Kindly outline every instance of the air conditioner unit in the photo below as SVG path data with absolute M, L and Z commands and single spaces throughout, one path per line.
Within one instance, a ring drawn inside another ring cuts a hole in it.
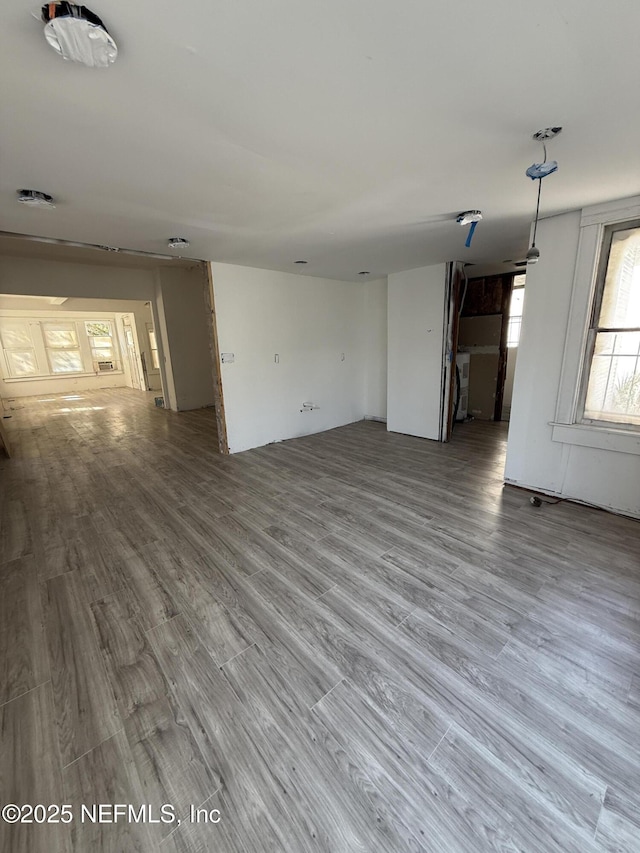
M 97 363 L 99 372 L 114 370 L 115 366 L 113 361 L 99 361 Z

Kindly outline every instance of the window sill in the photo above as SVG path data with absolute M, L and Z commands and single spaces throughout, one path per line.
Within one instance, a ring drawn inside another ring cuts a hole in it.
M 564 424 L 551 422 L 552 430 L 552 440 L 557 442 L 617 452 L 640 455 L 640 430 L 598 426 L 587 424 Z
M 45 375 L 31 376 L 19 378 L 13 377 L 3 377 L 4 383 L 17 383 L 67 379 L 96 378 L 111 375 L 123 375 L 124 371 L 120 370 L 112 370 L 97 373 L 93 372 L 87 373 L 71 373 L 52 375 Z

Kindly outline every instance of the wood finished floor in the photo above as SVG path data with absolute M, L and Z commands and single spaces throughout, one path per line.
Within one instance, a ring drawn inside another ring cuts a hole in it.
M 432 853 L 640 851 L 640 524 L 566 502 L 534 510 L 524 492 L 502 488 L 505 426 L 476 423 L 457 428 L 449 446 L 388 433 L 379 423 L 362 423 L 224 458 L 215 453 L 215 419 L 210 411 L 176 414 L 152 408 L 147 395 L 122 390 L 17 402 L 7 425 L 15 456 L 0 460 L 0 798 L 3 803 L 71 803 L 77 814 L 71 826 L 0 826 L 0 850 L 7 853 L 56 853 L 60 851 L 276 853 L 428 851 Z M 182 824 L 92 824 L 78 820 L 80 803 L 173 804 Z M 221 823 L 207 826 L 188 822 L 189 804 L 220 810 Z

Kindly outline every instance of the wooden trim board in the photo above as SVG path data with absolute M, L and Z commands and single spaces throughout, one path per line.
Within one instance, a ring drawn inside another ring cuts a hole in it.
M 211 267 L 208 262 L 203 262 L 205 271 L 206 284 L 205 289 L 205 299 L 210 320 L 210 344 L 214 389 L 214 398 L 218 435 L 219 453 L 229 455 L 223 389 L 221 377 L 221 363 L 217 330 L 217 323 L 215 307 L 214 285 Z
M 2 398 L 0 398 L 0 451 L 4 450 L 4 451 L 8 457 L 11 457 L 10 445 L 6 431 L 2 422 L 2 418 L 4 410 L 2 402 Z

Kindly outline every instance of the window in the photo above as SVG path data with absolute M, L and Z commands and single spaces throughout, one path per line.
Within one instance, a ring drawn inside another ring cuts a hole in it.
M 0 333 L 0 339 L 4 353 L 7 376 L 15 378 L 22 378 L 38 374 L 38 365 L 30 327 L 26 321 L 4 321 Z
M 121 369 L 117 340 L 114 335 L 115 326 L 112 319 L 99 319 L 88 321 L 68 319 L 40 319 L 0 317 L 0 369 L 5 379 L 14 381 L 34 379 L 96 374 L 106 370 L 113 371 Z
M 155 330 L 147 323 L 147 328 L 150 346 L 152 366 L 155 370 L 160 368 L 157 340 Z
M 522 320 L 524 298 L 525 274 L 514 277 L 509 309 L 509 315 L 507 327 L 507 347 L 512 348 L 517 347 L 519 342 Z
M 616 224 L 605 228 L 602 249 L 602 259 L 587 346 L 586 385 L 583 391 L 584 404 L 583 413 L 584 420 L 640 425 L 640 222 Z
M 90 322 L 85 322 L 85 328 L 91 350 L 93 369 L 97 371 L 112 370 L 116 368 L 115 353 L 112 324 L 108 321 L 92 321 Z
M 42 330 L 51 374 L 83 373 L 84 369 L 75 323 L 71 322 L 59 323 L 42 322 Z

